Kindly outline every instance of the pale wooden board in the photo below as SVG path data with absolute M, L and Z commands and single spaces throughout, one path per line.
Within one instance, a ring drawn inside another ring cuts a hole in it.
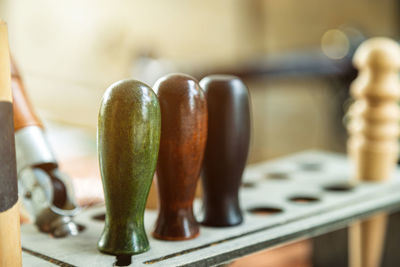
M 323 186 L 348 180 L 350 171 L 348 162 L 346 157 L 340 155 L 311 151 L 271 162 L 254 165 L 248 167 L 245 174 L 245 181 L 255 183 L 255 187 L 242 189 L 240 195 L 243 210 L 258 206 L 269 206 L 282 208 L 284 212 L 270 216 L 255 215 L 245 211 L 245 222 L 239 226 L 228 228 L 218 228 L 202 227 L 200 236 L 194 240 L 175 242 L 160 241 L 152 238 L 151 233 L 157 213 L 153 211 L 147 211 L 145 215 L 145 223 L 149 238 L 151 249 L 147 252 L 133 257 L 132 266 L 183 266 L 187 265 L 208 266 L 224 262 L 262 249 L 298 238 L 305 237 L 342 227 L 350 220 L 362 214 L 392 206 L 400 205 L 400 188 L 399 169 L 396 173 L 396 178 L 381 184 L 363 184 L 349 192 L 327 192 L 323 190 Z M 104 212 L 104 206 L 86 210 L 76 217 L 76 221 L 87 226 L 86 230 L 78 236 L 61 239 L 54 239 L 38 232 L 33 225 L 23 225 L 22 230 L 22 241 L 23 247 L 74 266 L 111 266 L 115 261 L 114 257 L 99 253 L 96 248 L 97 242 L 103 227 L 103 222 L 91 220 L 92 216 Z M 294 195 L 316 196 L 320 201 L 309 203 L 295 203 L 287 200 Z M 288 173 L 289 179 L 266 179 L 266 173 L 281 172 Z M 195 204 L 195 212 L 200 216 L 201 203 L 198 199 Z M 321 168 L 313 168 L 314 163 L 319 163 Z M 304 169 L 303 163 L 312 168 Z

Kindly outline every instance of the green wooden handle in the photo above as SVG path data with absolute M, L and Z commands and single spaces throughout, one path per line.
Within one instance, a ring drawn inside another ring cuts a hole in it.
M 155 170 L 158 154 L 160 138 L 160 108 L 156 95 L 150 87 L 138 81 L 132 80 L 125 80 L 113 84 L 109 87 L 104 95 L 99 114 L 98 127 L 98 146 L 99 160 L 106 206 L 106 218 L 104 230 L 98 243 L 98 248 L 101 252 L 114 255 L 131 255 L 146 252 L 149 248 L 149 243 L 145 232 L 143 219 L 145 206 Z

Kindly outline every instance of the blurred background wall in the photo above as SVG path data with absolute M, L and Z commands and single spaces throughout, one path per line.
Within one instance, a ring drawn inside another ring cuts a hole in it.
M 365 37 L 376 36 L 386 36 L 399 39 L 399 20 L 400 2 L 396 0 L 279 0 L 168 0 L 113 0 L 58 1 L 50 0 L 0 0 L 0 15 L 8 22 L 11 49 L 24 77 L 28 92 L 39 113 L 47 120 L 83 128 L 94 137 L 97 121 L 97 114 L 102 95 L 110 84 L 120 79 L 133 77 L 151 84 L 163 74 L 170 72 L 186 72 L 200 79 L 204 73 L 221 72 L 241 73 L 250 89 L 252 100 L 253 128 L 250 162 L 254 162 L 305 149 L 315 148 L 339 151 L 344 151 L 344 134 L 341 119 L 348 94 L 348 81 L 352 78 L 350 62 L 352 47 Z M 328 65 L 326 73 L 321 74 L 322 66 Z M 340 66 L 329 73 L 331 64 Z M 309 67 L 311 71 L 301 73 Z

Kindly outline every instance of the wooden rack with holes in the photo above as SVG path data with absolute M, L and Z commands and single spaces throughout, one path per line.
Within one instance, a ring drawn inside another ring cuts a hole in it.
M 201 232 L 198 238 L 186 241 L 162 241 L 154 239 L 149 235 L 151 249 L 145 253 L 133 256 L 131 266 L 211 266 L 228 262 L 242 256 L 296 239 L 315 236 L 344 227 L 353 220 L 366 217 L 378 211 L 390 211 L 400 208 L 400 189 L 399 168 L 393 178 L 383 183 L 362 183 L 355 186 L 349 185 L 350 165 L 346 156 L 314 151 L 310 151 L 281 159 L 249 166 L 245 171 L 244 184 L 240 196 L 245 215 L 244 224 L 234 227 L 222 228 L 201 227 Z M 113 266 L 116 257 L 99 253 L 96 248 L 97 242 L 103 227 L 104 207 L 100 206 L 83 211 L 75 220 L 86 228 L 80 235 L 61 239 L 56 239 L 38 232 L 33 225 L 22 225 L 22 241 L 24 266 L 108 266 Z M 155 211 L 147 211 L 145 215 L 146 232 L 151 233 L 157 215 Z M 201 201 L 196 199 L 195 206 L 196 215 L 201 216 Z

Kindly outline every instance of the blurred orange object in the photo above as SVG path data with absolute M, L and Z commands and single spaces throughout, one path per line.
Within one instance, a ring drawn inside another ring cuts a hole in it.
M 267 250 L 262 251 L 239 259 L 232 263 L 227 266 L 231 267 L 296 267 L 312 267 L 311 261 L 312 245 L 310 240 L 303 240 L 297 242 Z

